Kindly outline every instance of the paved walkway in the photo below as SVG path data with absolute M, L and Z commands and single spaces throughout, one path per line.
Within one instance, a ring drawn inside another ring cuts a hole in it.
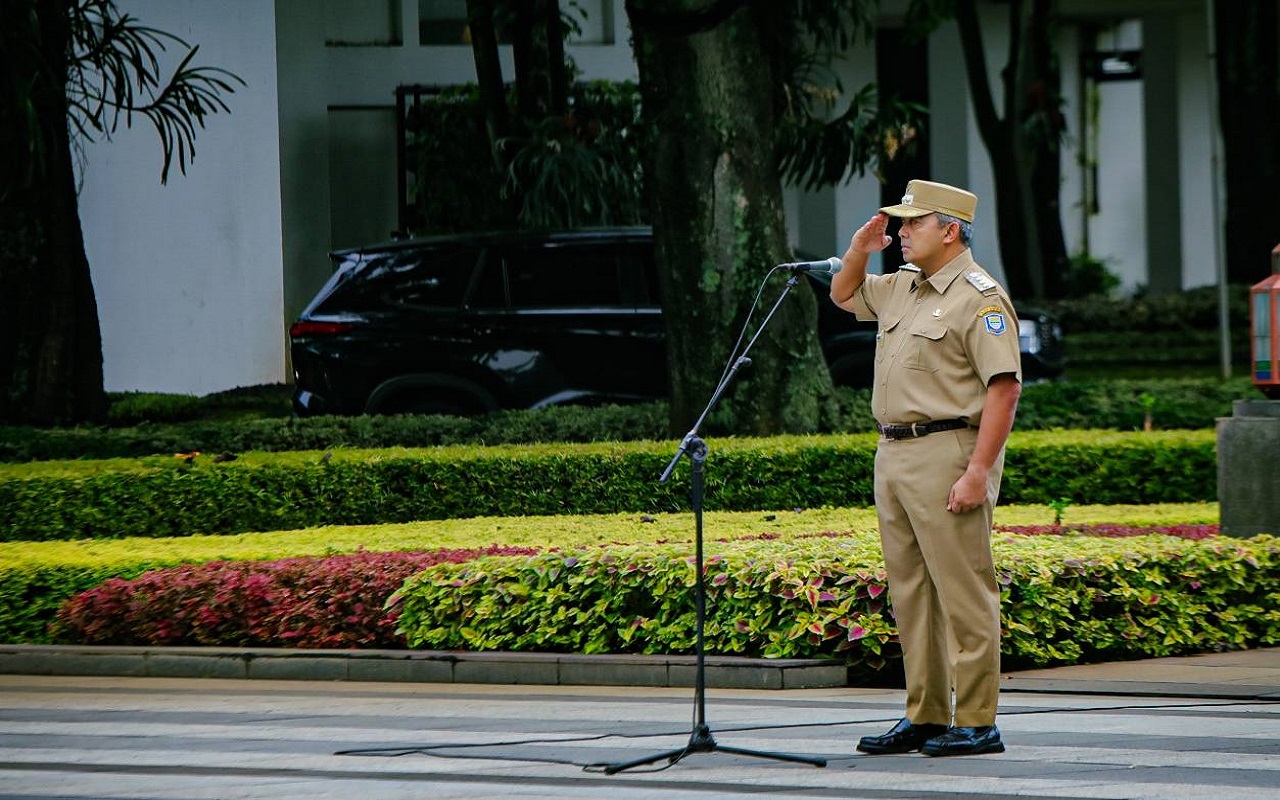
M 703 709 L 717 748 L 608 775 L 602 769 L 682 748 L 689 743 L 696 703 L 690 690 L 674 687 L 534 685 L 0 674 L 0 798 L 144 798 L 158 800 L 209 798 L 577 798 L 926 798 L 1280 798 L 1280 648 L 1246 652 L 1012 673 L 1005 677 L 1000 723 L 1009 750 L 1003 754 L 953 759 L 858 755 L 853 748 L 859 736 L 882 732 L 902 712 L 902 691 L 843 687 L 785 690 L 709 689 Z M 754 750 L 825 759 L 825 769 L 758 756 Z

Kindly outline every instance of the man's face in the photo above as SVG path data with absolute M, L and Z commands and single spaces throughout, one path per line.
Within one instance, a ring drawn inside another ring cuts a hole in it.
M 903 218 L 899 232 L 899 237 L 904 260 L 918 266 L 928 266 L 942 252 L 944 244 L 943 240 L 948 231 L 949 225 L 942 225 L 935 213 L 919 217 Z

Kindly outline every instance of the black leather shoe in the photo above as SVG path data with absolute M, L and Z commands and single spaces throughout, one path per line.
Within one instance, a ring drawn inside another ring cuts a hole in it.
M 973 755 L 1004 752 L 1005 748 L 1003 744 L 997 727 L 993 725 L 982 727 L 952 727 L 943 734 L 930 739 L 922 744 L 921 751 L 926 756 L 950 756 Z
M 858 751 L 871 754 L 893 754 L 914 752 L 921 749 L 925 742 L 947 733 L 948 727 L 940 724 L 927 724 L 915 725 L 906 718 L 902 718 L 886 735 L 862 737 L 857 746 Z

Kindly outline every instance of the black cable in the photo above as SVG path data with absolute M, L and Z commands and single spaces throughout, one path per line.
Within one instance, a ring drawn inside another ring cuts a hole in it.
M 598 741 L 611 738 L 628 739 L 651 738 L 680 735 L 684 732 L 636 734 L 613 733 L 579 737 L 548 739 L 530 739 L 461 744 L 427 745 L 403 748 L 373 748 L 336 751 L 334 755 L 391 758 L 415 754 L 436 757 L 483 760 L 503 760 L 572 765 L 579 766 L 587 772 L 600 772 L 612 762 L 581 763 L 573 760 L 538 757 L 511 757 L 484 755 L 444 754 L 437 751 L 471 748 L 508 747 L 535 744 L 554 744 L 593 741 Z M 659 772 L 668 769 L 687 754 L 688 750 L 672 758 L 664 767 L 646 770 L 633 770 L 638 773 Z
M 737 361 L 739 357 L 739 350 L 747 336 L 751 320 L 759 306 L 764 289 L 770 277 L 779 270 L 780 266 L 775 266 L 766 274 L 760 283 L 755 296 L 744 320 L 737 339 L 732 347 L 717 384 L 722 383 L 732 367 Z

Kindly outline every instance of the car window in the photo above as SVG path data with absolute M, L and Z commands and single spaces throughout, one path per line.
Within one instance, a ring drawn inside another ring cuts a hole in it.
M 323 312 L 333 310 L 361 312 L 393 306 L 440 307 L 457 307 L 461 302 L 475 265 L 478 249 L 473 247 L 448 247 L 446 248 L 410 249 L 366 256 L 357 274 L 317 310 Z
M 513 248 L 506 251 L 502 256 L 512 306 L 524 308 L 605 307 L 629 306 L 628 297 L 620 277 L 615 244 L 603 246 L 570 244 L 559 246 L 534 246 Z
M 635 306 L 643 308 L 657 308 L 661 306 L 658 276 L 652 246 L 630 243 L 618 251 L 619 265 L 625 280 L 630 284 Z
M 507 298 L 506 277 L 499 249 L 491 248 L 486 251 L 479 270 L 469 303 L 470 307 L 480 309 L 505 309 L 508 304 Z

